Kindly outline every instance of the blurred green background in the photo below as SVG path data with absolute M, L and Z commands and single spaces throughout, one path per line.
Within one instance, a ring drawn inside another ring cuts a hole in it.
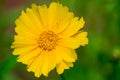
M 120 80 L 120 0 L 0 0 L 0 80 Z M 76 51 L 78 55 L 78 60 L 74 63 L 74 67 L 70 69 L 65 71 L 62 75 L 58 75 L 55 70 L 52 71 L 47 78 L 43 76 L 39 78 L 35 78 L 32 72 L 31 73 L 27 72 L 26 67 L 24 64 L 16 62 L 17 57 L 12 55 L 12 50 L 10 46 L 13 41 L 13 37 L 15 33 L 14 30 L 15 25 L 14 22 L 17 17 L 21 14 L 21 10 L 26 9 L 26 8 L 31 6 L 32 3 L 41 4 L 45 4 L 49 5 L 52 1 L 58 1 L 64 5 L 69 7 L 70 11 L 74 12 L 76 16 L 80 16 L 79 17 L 83 16 L 86 22 L 84 30 L 88 32 L 89 43 L 86 47 L 81 47 L 78 49 Z

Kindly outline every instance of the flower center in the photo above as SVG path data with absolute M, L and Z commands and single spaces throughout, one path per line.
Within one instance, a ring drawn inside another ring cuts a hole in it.
M 39 40 L 38 44 L 39 42 L 39 47 L 44 50 L 49 51 L 53 50 L 53 48 L 54 50 L 57 45 L 58 39 L 59 41 L 58 35 L 57 35 L 52 31 L 45 31 L 41 33 L 40 36 Z

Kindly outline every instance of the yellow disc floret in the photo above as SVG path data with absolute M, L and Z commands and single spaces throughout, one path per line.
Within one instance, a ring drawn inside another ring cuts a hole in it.
M 56 34 L 52 31 L 45 31 L 41 33 L 40 36 L 38 43 L 40 48 L 47 51 L 51 51 L 51 50 L 55 49 L 55 48 L 57 45 L 57 43 L 59 39 L 58 35 Z

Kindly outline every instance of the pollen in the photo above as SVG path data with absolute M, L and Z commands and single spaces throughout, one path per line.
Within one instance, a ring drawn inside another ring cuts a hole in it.
M 41 33 L 40 36 L 38 43 L 40 48 L 43 50 L 47 51 L 51 51 L 51 50 L 55 49 L 55 48 L 57 45 L 57 43 L 59 39 L 58 35 L 56 34 L 52 31 L 45 31 Z

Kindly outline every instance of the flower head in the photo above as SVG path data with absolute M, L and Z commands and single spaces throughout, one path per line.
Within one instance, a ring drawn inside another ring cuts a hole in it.
M 16 55 L 18 55 L 18 62 L 21 62 L 27 65 L 27 69 L 30 73 L 30 71 L 34 72 L 36 77 L 40 77 L 41 74 L 48 76 L 48 73 L 55 68 L 59 74 L 63 73 L 64 69 L 68 69 L 71 67 L 73 67 L 73 62 L 75 62 L 77 58 L 77 56 L 75 50 L 77 48 L 80 46 L 84 46 L 84 45 L 88 44 L 87 32 L 85 32 L 82 30 L 81 30 L 83 27 L 85 22 L 83 19 L 83 18 L 76 17 L 75 18 L 73 13 L 69 11 L 67 7 L 61 5 L 60 3 L 52 2 L 48 8 L 46 5 L 38 6 L 34 4 L 33 4 L 31 9 L 29 8 L 27 8 L 25 12 L 23 10 L 21 14 L 21 15 L 15 22 L 16 26 L 15 31 L 17 33 L 14 37 L 14 41 L 12 45 L 12 48 L 14 48 L 13 54 Z

